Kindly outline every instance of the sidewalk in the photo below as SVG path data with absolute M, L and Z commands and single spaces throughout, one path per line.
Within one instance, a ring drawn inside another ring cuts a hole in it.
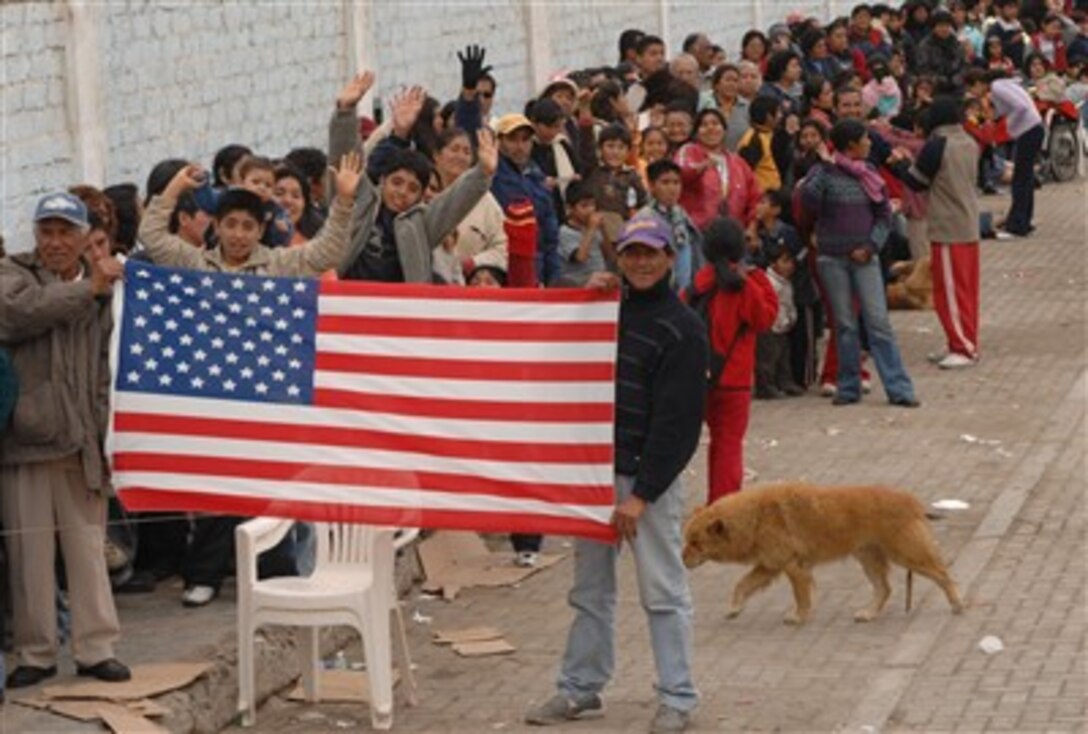
M 824 483 L 882 482 L 910 489 L 926 502 L 946 498 L 966 500 L 971 508 L 935 524 L 935 531 L 968 603 L 966 614 L 954 618 L 943 597 L 926 579 L 916 579 L 914 611 L 903 613 L 903 572 L 893 573 L 893 598 L 884 616 L 870 625 L 854 624 L 851 614 L 868 600 L 869 586 L 853 561 L 817 569 L 818 590 L 812 620 L 799 630 L 781 624 L 792 598 L 784 580 L 753 600 L 740 618 L 726 621 L 724 611 L 732 584 L 745 572 L 741 567 L 705 566 L 691 576 L 696 610 L 694 666 L 702 701 L 697 717 L 698 731 L 926 731 L 1083 731 L 1088 725 L 1085 667 L 1085 397 L 1086 187 L 1081 183 L 1044 188 L 1037 200 L 1037 234 L 1027 241 L 983 243 L 982 363 L 967 371 L 945 373 L 926 363 L 925 354 L 942 346 L 941 330 L 933 312 L 894 312 L 893 322 L 923 407 L 914 411 L 888 408 L 879 387 L 861 405 L 837 409 L 815 395 L 787 401 L 755 403 L 746 460 L 760 482 L 793 477 Z M 572 569 L 569 559 L 514 588 L 464 591 L 455 602 L 409 600 L 407 611 L 434 617 L 431 624 L 411 624 L 411 642 L 421 688 L 418 708 L 397 703 L 395 729 L 402 732 L 524 732 L 521 717 L 527 705 L 550 695 L 570 619 L 566 598 Z M 172 594 L 150 606 L 140 597 L 122 599 L 125 659 L 181 659 L 210 654 L 216 643 L 232 644 L 233 610 L 228 598 L 205 610 L 183 611 Z M 616 680 L 606 692 L 607 717 L 559 728 L 571 732 L 643 731 L 654 711 L 653 663 L 628 557 L 622 563 Z M 365 707 L 325 704 L 306 706 L 274 698 L 260 710 L 256 731 L 322 732 L 370 726 Z M 497 625 L 518 650 L 506 657 L 464 659 L 429 642 L 431 628 Z M 8 704 L 3 710 L 0 731 L 83 731 L 64 722 Z M 692 507 L 703 500 L 705 458 L 700 454 L 687 476 Z M 984 635 L 998 635 L 1007 649 L 988 657 L 976 645 Z M 983 206 L 1000 212 L 1006 201 L 987 197 Z M 237 692 L 233 689 L 216 691 L 230 706 Z M 550 538 L 550 548 L 563 550 L 563 539 Z

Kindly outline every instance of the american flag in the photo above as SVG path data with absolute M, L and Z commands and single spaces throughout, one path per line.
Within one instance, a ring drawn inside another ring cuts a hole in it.
M 114 302 L 115 322 L 111 359 L 113 387 L 108 445 L 115 487 L 123 504 L 131 510 L 182 510 L 405 526 L 576 535 L 612 540 L 614 381 L 618 303 L 591 290 L 505 290 L 342 282 L 168 269 L 130 261 Z

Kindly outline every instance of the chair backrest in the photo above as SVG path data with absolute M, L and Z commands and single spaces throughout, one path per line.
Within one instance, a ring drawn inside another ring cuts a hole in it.
M 345 523 L 315 523 L 315 531 L 317 539 L 316 556 L 316 567 L 327 564 L 346 565 L 370 565 L 374 563 L 375 543 L 380 533 L 388 530 L 368 525 Z

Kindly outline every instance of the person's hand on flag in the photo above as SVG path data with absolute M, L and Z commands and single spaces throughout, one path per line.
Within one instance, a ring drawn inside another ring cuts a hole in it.
M 621 284 L 620 278 L 614 273 L 606 271 L 599 271 L 591 274 L 585 285 L 586 288 L 598 290 L 607 293 L 615 290 L 619 288 Z
M 107 296 L 111 294 L 113 283 L 123 278 L 124 266 L 118 259 L 112 256 L 90 259 L 91 281 L 92 292 L 97 296 Z

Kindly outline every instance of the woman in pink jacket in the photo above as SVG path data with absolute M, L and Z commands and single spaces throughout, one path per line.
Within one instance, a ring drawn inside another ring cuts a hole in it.
M 740 156 L 725 149 L 726 121 L 717 109 L 705 109 L 696 116 L 694 139 L 680 148 L 674 157 L 681 168 L 682 188 L 680 203 L 700 230 L 705 229 L 716 216 L 728 215 L 745 226 L 753 218 L 755 206 L 761 193 L 749 166 Z

